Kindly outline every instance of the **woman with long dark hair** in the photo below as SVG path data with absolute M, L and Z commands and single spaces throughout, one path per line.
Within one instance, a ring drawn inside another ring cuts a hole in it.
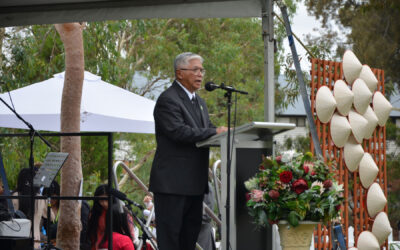
M 112 246 L 113 244 L 113 250 L 134 250 L 133 239 L 131 234 L 129 230 L 126 211 L 120 212 L 120 204 L 116 203 L 118 204 L 113 204 L 112 209 L 112 215 L 113 225 L 112 229 L 113 231 L 112 235 L 113 241 Z M 108 241 L 107 234 L 105 234 L 105 242 L 99 246 L 102 248 L 108 248 Z
M 97 250 L 101 248 L 106 244 L 107 240 L 106 227 L 107 229 L 107 211 L 109 207 L 107 200 L 95 200 L 90 214 L 88 225 L 88 237 L 91 243 L 91 250 Z M 114 232 L 116 232 L 127 236 L 132 239 L 133 235 L 133 227 L 130 225 L 132 220 L 128 220 L 128 216 L 124 209 L 123 216 L 124 220 L 116 226 L 118 230 Z M 108 185 L 104 184 L 97 187 L 94 194 L 95 197 L 107 197 L 108 193 Z M 119 204 L 116 199 L 112 197 L 114 204 L 119 208 Z M 114 220 L 119 220 L 119 217 L 115 219 L 113 215 L 113 228 L 117 222 L 114 222 Z M 118 228 L 122 228 L 122 231 L 118 229 Z

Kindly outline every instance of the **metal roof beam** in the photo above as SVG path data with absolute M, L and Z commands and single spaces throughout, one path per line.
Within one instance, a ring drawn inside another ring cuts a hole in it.
M 38 24 L 48 24 L 72 22 L 115 20 L 158 18 L 207 18 L 230 17 L 261 17 L 261 2 L 258 0 L 216 1 L 209 0 L 185 1 L 174 1 L 170 0 L 164 1 L 95 1 L 91 2 L 85 1 L 79 2 L 71 0 L 68 2 L 60 3 L 59 1 L 54 4 L 50 1 L 39 1 L 43 4 L 32 5 L 29 1 L 26 1 L 27 5 L 19 6 L 11 6 L 4 3 L 0 4 L 0 27 L 16 26 Z

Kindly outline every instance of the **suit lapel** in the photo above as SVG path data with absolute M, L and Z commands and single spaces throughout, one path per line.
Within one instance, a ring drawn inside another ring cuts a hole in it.
M 188 96 L 182 88 L 182 87 L 177 84 L 175 80 L 173 83 L 173 86 L 177 92 L 183 103 L 184 108 L 185 108 L 192 118 L 196 127 L 201 127 L 201 122 L 195 114 L 196 111 L 195 111 L 192 103 Z

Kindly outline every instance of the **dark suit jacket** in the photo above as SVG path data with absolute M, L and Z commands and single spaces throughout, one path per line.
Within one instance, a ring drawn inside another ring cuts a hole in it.
M 197 148 L 195 143 L 204 140 L 213 135 L 216 134 L 216 130 L 210 121 L 207 108 L 203 99 L 196 95 L 198 101 L 201 108 L 202 117 L 201 121 L 197 118 L 192 104 L 187 94 L 175 81 L 168 89 L 161 94 L 157 101 L 154 111 L 154 113 L 157 147 L 152 167 L 150 178 L 150 191 L 158 193 L 185 195 L 200 195 L 208 192 L 208 178 L 209 148 Z

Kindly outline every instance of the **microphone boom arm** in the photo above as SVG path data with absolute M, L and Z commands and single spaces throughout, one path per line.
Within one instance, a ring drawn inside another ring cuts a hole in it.
M 232 92 L 236 92 L 238 93 L 247 95 L 248 93 L 248 92 L 240 90 L 238 90 L 230 86 L 227 86 L 223 83 L 221 83 L 220 88 L 224 90 Z
M 223 83 L 220 84 L 222 85 L 218 85 L 212 82 L 207 82 L 205 85 L 205 89 L 208 91 L 212 91 L 218 88 L 225 90 L 231 93 L 234 92 L 247 95 L 248 93 L 248 92 L 236 89 L 231 86 L 227 86 Z

